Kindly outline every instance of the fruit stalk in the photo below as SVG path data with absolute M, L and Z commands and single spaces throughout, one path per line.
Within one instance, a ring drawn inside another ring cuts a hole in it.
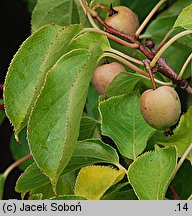
M 157 88 L 155 82 L 154 78 L 150 65 L 150 61 L 149 60 L 145 60 L 143 61 L 145 66 L 149 73 L 152 84 L 154 90 Z

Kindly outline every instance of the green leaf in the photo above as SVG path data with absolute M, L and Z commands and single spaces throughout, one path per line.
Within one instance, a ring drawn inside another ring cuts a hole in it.
M 28 110 L 31 104 L 33 95 L 38 81 L 38 74 L 40 66 L 47 51 L 51 42 L 57 34 L 61 29 L 61 27 L 56 25 L 50 25 L 42 28 L 29 37 L 22 45 L 14 57 L 9 68 L 6 78 L 5 82 L 4 93 L 4 100 L 6 108 L 6 113 L 9 119 L 13 125 L 16 137 L 20 131 L 25 125 L 27 120 L 26 116 L 28 116 L 29 112 Z
M 0 110 L 0 126 L 4 120 L 6 116 L 4 111 L 2 110 Z
M 156 144 L 161 144 L 165 146 L 169 146 L 174 145 L 177 147 L 178 152 L 178 156 L 181 157 L 187 149 L 192 142 L 192 135 L 191 130 L 192 132 L 192 126 L 191 121 L 192 123 L 192 107 L 190 107 L 187 112 L 186 114 L 182 115 L 178 125 L 176 129 L 173 130 L 174 135 L 167 137 L 163 136 L 156 141 L 158 143 Z M 191 162 L 192 164 L 192 152 L 190 152 L 187 157 Z
M 192 200 L 192 193 L 189 198 L 188 199 L 188 200 Z
M 64 170 L 63 173 L 59 179 L 57 186 L 57 194 L 71 194 L 74 186 L 75 178 L 73 171 L 77 170 L 82 167 L 96 163 L 106 163 L 113 164 L 117 166 L 119 165 L 119 160 L 117 152 L 110 146 L 106 144 L 99 140 L 91 139 L 93 140 L 87 140 L 79 142 L 75 149 L 71 158 L 67 166 Z M 47 194 L 48 198 L 50 193 L 53 194 L 53 192 L 51 188 L 51 184 L 49 180 L 40 170 L 35 163 L 29 166 L 19 178 L 16 185 L 16 192 L 20 192 L 24 195 L 31 190 L 31 194 L 42 193 L 44 198 Z M 46 192 L 49 188 L 49 194 Z
M 183 38 L 181 38 L 185 40 L 179 40 L 172 45 L 174 46 L 170 46 L 169 49 L 167 49 L 164 55 L 164 57 L 172 68 L 174 69 L 176 73 L 179 73 L 180 70 L 188 57 L 191 53 L 192 51 L 192 47 L 187 47 L 191 44 L 191 38 L 190 40 L 188 36 Z M 191 73 L 190 66 L 190 64 L 189 64 L 183 76 L 184 79 L 189 77 Z M 184 39 L 186 38 L 186 40 Z M 174 56 L 173 54 L 174 52 Z
M 148 152 L 142 155 L 135 160 L 130 166 L 128 170 L 128 178 L 136 194 L 140 200 L 163 200 L 166 192 L 171 180 L 171 177 L 173 174 L 177 164 L 177 153 L 176 148 L 173 146 L 166 148 L 162 148 L 156 147 L 156 150 L 153 152 Z
M 98 200 L 101 198 L 108 188 L 112 186 L 118 178 L 120 176 L 124 177 L 121 175 L 124 174 L 124 170 L 116 170 L 111 167 L 103 166 L 88 166 L 81 169 L 77 178 L 75 186 L 75 195 L 80 196 L 82 196 L 89 200 Z
M 63 195 L 59 196 L 52 197 L 48 200 L 87 200 L 85 198 L 81 196 L 69 195 Z
M 64 170 L 63 172 L 65 173 L 73 171 L 85 166 L 97 163 L 107 163 L 112 164 L 118 166 L 119 164 L 119 158 L 117 153 L 115 149 L 99 140 L 95 139 L 89 139 L 91 140 L 86 140 L 79 142 L 78 143 L 68 164 Z
M 136 200 L 138 199 L 133 190 L 134 189 L 129 189 L 127 183 L 128 185 L 127 181 L 126 183 L 120 183 L 111 187 L 101 199 L 104 200 Z
M 71 173 L 62 174 L 59 179 L 57 186 L 57 194 L 62 195 L 70 195 L 74 194 L 74 189 L 77 173 L 75 172 L 69 172 Z
M 101 53 L 100 49 L 95 48 L 91 51 L 85 50 L 74 50 L 62 57 L 49 72 L 44 86 L 39 96 L 29 120 L 28 133 L 29 144 L 35 161 L 41 169 L 50 179 L 54 188 L 56 187 L 56 183 L 62 171 L 69 161 L 76 145 L 79 133 L 80 121 L 84 106 L 90 81 L 98 58 Z
M 17 118 L 15 126 L 13 121 L 15 129 L 16 138 L 20 131 L 26 124 L 28 120 L 31 107 L 36 99 L 42 87 L 47 73 L 50 69 L 62 55 L 66 52 L 69 41 L 80 31 L 83 29 L 80 25 L 74 25 L 63 28 L 59 27 L 57 34 L 52 39 L 51 43 L 44 54 L 40 57 L 43 59 L 38 60 L 39 56 L 36 53 L 42 44 L 38 44 L 38 46 L 34 47 L 34 50 L 31 50 L 31 54 L 36 55 L 31 58 L 28 63 L 31 70 L 31 76 L 27 75 L 28 72 L 25 68 L 23 76 L 28 77 L 24 80 L 20 80 L 20 84 L 18 89 L 18 83 L 14 83 L 13 86 L 8 85 L 8 92 L 10 87 L 16 88 L 19 90 L 13 93 L 14 98 L 19 98 L 19 101 L 14 101 L 13 105 L 8 104 L 11 109 L 12 114 L 12 118 Z M 20 66 L 20 61 L 24 61 L 23 58 L 26 59 L 26 55 L 22 55 L 21 50 L 18 53 L 18 58 L 15 59 L 15 62 L 13 59 L 13 69 L 9 72 L 11 75 L 10 79 L 20 73 L 19 69 L 24 69 L 20 67 L 15 69 L 15 65 L 19 64 Z M 30 41 L 27 42 L 28 46 L 21 46 L 24 48 L 20 49 L 25 53 L 29 48 Z M 40 61 L 38 68 L 31 67 L 35 61 Z M 9 104 L 14 99 L 9 95 L 7 95 L 8 99 L 11 97 Z M 26 87 L 27 83 L 31 88 L 29 93 L 24 91 L 29 91 L 28 88 L 30 87 Z M 31 79 L 36 78 L 32 85 L 31 83 Z M 45 38 L 40 38 L 44 41 L 48 36 L 44 35 Z M 19 103 L 21 99 L 25 105 Z M 35 33 L 34 35 L 34 40 L 36 40 Z M 25 89 L 22 91 L 21 93 L 21 89 Z M 52 31 L 53 26 L 51 26 Z M 54 51 L 57 50 L 57 52 Z
M 49 180 L 49 184 L 47 184 L 43 186 L 36 188 L 32 190 L 28 193 L 25 195 L 24 200 L 26 196 L 30 196 L 28 198 L 29 200 L 33 199 L 33 195 L 38 194 L 42 194 L 42 196 L 43 194 L 42 199 L 49 199 L 51 197 L 55 196 L 55 193 L 52 188 L 51 183 Z
M 171 7 L 164 11 L 155 19 L 151 22 L 142 36 L 144 38 L 148 38 L 148 37 L 153 39 L 157 47 L 158 45 L 163 39 L 168 32 L 172 29 L 177 18 L 183 9 L 185 7 L 191 4 L 191 0 L 177 0 L 177 1 L 173 3 Z M 163 56 L 169 64 L 174 70 L 179 72 L 182 66 L 186 60 L 189 55 L 191 54 L 192 46 L 191 39 L 189 35 L 186 36 L 179 39 L 170 46 L 163 55 Z M 169 38 L 170 38 L 182 30 L 179 29 L 177 30 L 176 30 L 171 34 Z M 184 78 L 188 77 L 189 73 L 184 75 Z
M 54 23 L 55 24 L 62 25 L 60 26 L 68 25 L 80 22 L 77 8 L 77 4 L 80 4 L 76 1 L 70 0 L 53 0 L 55 1 L 49 0 L 39 0 L 36 5 L 33 12 L 32 17 L 31 26 L 32 24 L 32 32 L 36 31 L 36 30 L 45 25 L 48 24 Z
M 144 20 L 144 19 L 150 12 L 159 1 L 160 0 L 156 0 L 150 1 L 150 3 L 147 1 L 139 0 L 133 1 L 121 0 L 121 4 L 119 5 L 123 5 L 129 7 L 131 9 L 137 14 L 140 21 L 140 22 Z
M 148 37 L 152 37 L 154 39 L 161 38 L 162 40 L 164 35 L 165 36 L 168 31 L 171 30 L 179 14 L 180 14 L 184 7 L 185 7 L 192 3 L 191 2 L 190 0 L 178 0 L 174 3 L 173 3 L 171 7 L 161 13 L 148 27 L 145 33 L 144 32 L 144 36 Z M 154 31 L 155 30 L 157 31 Z
M 5 112 L 4 110 L 0 110 L 0 125 L 1 125 L 5 118 L 6 117 Z M 3 103 L 3 101 L 4 100 L 0 99 L 0 103 Z
M 26 138 L 27 134 L 26 128 L 25 128 L 20 132 L 19 137 L 20 135 L 20 143 L 17 142 L 14 136 L 11 137 L 10 146 L 11 152 L 14 159 L 16 161 L 29 154 L 30 153 L 27 140 Z M 33 161 L 33 159 L 30 159 L 26 161 L 20 165 L 19 166 L 20 169 L 24 171 Z
M 174 28 L 181 27 L 185 29 L 192 29 L 192 15 L 191 17 L 192 11 L 192 4 L 184 8 L 182 12 L 179 15 L 174 25 Z
M 105 93 L 107 97 L 110 97 L 119 95 L 124 94 L 128 94 L 132 93 L 135 88 L 136 87 L 138 83 L 143 82 L 143 81 L 146 82 L 147 80 L 139 74 L 135 73 L 121 72 L 121 73 L 117 75 L 117 76 L 107 87 Z
M 72 172 L 69 173 L 61 175 L 58 181 L 57 187 L 56 189 L 56 193 L 58 196 L 65 195 L 70 195 L 74 194 L 74 189 L 76 177 L 76 173 Z M 30 193 L 30 199 L 32 198 L 34 194 L 40 193 L 43 194 L 43 199 L 49 199 L 51 197 L 55 196 L 55 193 L 52 188 L 51 182 L 49 180 L 49 184 L 44 185 L 37 188 L 31 190 Z
M 173 5 L 166 10 L 161 13 L 153 22 L 151 22 L 142 36 L 146 38 L 147 37 L 149 37 L 153 39 L 158 44 L 163 38 L 167 33 L 168 31 L 172 29 L 177 18 L 179 14 L 180 14 L 184 7 L 188 6 L 191 2 L 190 0 L 177 0 Z M 176 43 L 172 44 L 175 45 L 175 44 Z
M 89 91 L 88 94 L 86 102 L 86 111 L 89 116 L 96 119 L 99 119 L 100 115 L 99 114 L 98 107 L 98 103 L 99 95 L 92 83 L 90 83 Z
M 172 180 L 172 185 L 174 189 L 179 196 L 181 200 L 186 200 L 192 193 L 192 180 L 191 182 L 192 176 L 192 166 L 188 160 L 185 160 L 185 161 L 180 168 L 177 173 L 173 181 Z
M 95 6 L 94 5 L 100 4 L 108 8 L 110 8 L 110 4 L 112 4 L 114 8 L 115 5 L 116 6 L 121 5 L 120 0 L 92 0 L 91 2 L 91 6 Z M 104 20 L 106 20 L 104 19 L 108 16 L 108 12 L 105 10 L 98 8 L 97 11 L 100 17 Z
M 42 200 L 43 198 L 43 194 L 41 193 L 37 194 L 33 194 L 32 196 L 32 200 Z
M 100 46 L 102 50 L 108 50 L 110 48 L 110 44 L 107 38 L 107 37 L 104 36 L 94 32 L 88 32 L 81 34 L 74 38 L 70 43 L 68 49 L 69 51 L 73 49 L 81 48 L 90 49 L 97 44 L 97 46 Z
M 24 0 L 22 1 L 26 1 L 25 2 L 27 6 L 27 10 L 29 11 L 30 14 L 32 12 L 37 2 L 37 0 L 26 0 L 28 1 Z
M 35 163 L 33 163 L 21 174 L 17 181 L 15 189 L 18 192 L 23 194 L 24 195 L 28 192 L 30 191 L 46 185 L 50 184 L 48 177 L 47 177 L 41 173 L 39 169 Z
M 39 94 L 42 87 L 46 78 L 46 76 L 48 72 L 53 66 L 67 51 L 68 46 L 70 41 L 83 29 L 81 25 L 76 25 L 78 24 L 74 25 L 68 26 L 62 28 L 55 37 L 52 41 L 45 55 L 42 63 L 39 69 L 38 80 L 38 84 L 36 88 L 35 93 L 33 96 L 33 100 L 32 104 L 34 104 L 34 102 Z
M 27 192 L 31 192 L 28 194 L 30 194 L 29 199 L 33 199 L 34 194 L 42 194 L 44 200 L 45 199 L 54 196 L 54 192 L 53 192 L 50 180 L 42 173 L 35 163 L 31 164 L 18 179 L 16 185 L 16 191 L 20 193 L 22 193 L 22 198 Z M 75 184 L 76 174 L 72 172 L 69 173 L 61 175 L 58 181 L 57 188 L 57 194 L 60 195 L 64 195 L 62 194 L 68 195 L 73 194 L 73 189 Z
M 103 200 L 137 200 L 137 196 L 135 194 L 133 190 L 125 190 L 127 191 L 110 192 L 112 193 L 108 194 L 101 199 Z
M 88 116 L 85 116 L 81 118 L 80 130 L 78 140 L 83 140 L 88 139 L 93 137 L 95 130 L 96 129 L 99 124 L 100 126 L 100 122 L 99 122 L 96 120 Z
M 77 8 L 76 17 L 78 12 L 79 19 L 79 23 L 83 25 L 85 27 L 90 27 L 91 25 L 86 15 L 85 14 L 84 10 L 83 9 L 79 0 L 74 0 L 75 7 Z
M 3 174 L 0 174 L 0 200 L 2 200 L 4 189 L 5 180 L 6 180 Z
M 109 8 L 111 3 L 112 3 L 113 7 L 114 6 L 120 5 L 120 0 L 92 0 L 91 5 L 94 6 L 98 4 L 104 5 L 105 6 Z
M 138 155 L 142 153 L 146 146 L 148 139 L 154 130 L 154 129 L 149 126 L 144 120 L 140 112 L 139 98 L 139 94 L 133 93 L 135 94 L 117 96 L 101 102 L 100 105 L 101 118 L 102 123 L 101 126 L 102 134 L 111 137 L 115 142 L 121 154 L 126 157 L 131 159 L 135 159 Z

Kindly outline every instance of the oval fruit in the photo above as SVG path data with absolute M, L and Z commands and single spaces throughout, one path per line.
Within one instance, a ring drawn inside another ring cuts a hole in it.
M 128 34 L 134 34 L 138 28 L 139 26 L 138 16 L 131 10 L 128 8 L 124 6 L 117 6 L 112 9 L 118 13 L 114 13 L 114 14 L 110 16 L 110 14 L 105 20 L 105 21 L 107 24 L 115 29 Z
M 94 72 L 93 76 L 92 81 L 98 93 L 102 95 L 104 94 L 106 88 L 113 80 L 119 73 L 125 71 L 125 69 L 122 65 L 117 62 L 113 62 L 111 63 L 105 64 L 97 67 L 95 71 Z
M 154 90 L 151 89 L 146 91 L 141 95 L 140 102 L 140 109 L 143 117 L 148 124 L 152 127 L 159 130 L 165 130 L 174 125 L 179 119 L 181 112 L 181 105 L 180 100 L 176 92 L 173 88 L 166 86 L 162 86 Z

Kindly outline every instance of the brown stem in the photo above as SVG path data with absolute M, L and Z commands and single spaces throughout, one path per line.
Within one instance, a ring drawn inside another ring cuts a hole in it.
M 27 155 L 15 162 L 9 166 L 3 174 L 3 175 L 6 179 L 7 177 L 12 170 L 16 168 L 16 167 L 20 165 L 29 159 L 33 157 L 31 156 L 33 155 L 29 154 Z
M 139 49 L 148 59 L 152 60 L 154 56 L 154 55 L 147 50 L 136 38 L 134 35 L 130 35 L 119 31 L 115 29 L 107 24 L 100 18 L 98 14 L 94 17 L 101 25 L 103 25 L 105 28 L 106 32 L 107 32 L 114 35 L 121 37 L 135 44 L 137 44 L 137 49 Z
M 4 108 L 4 104 L 0 104 L 0 110 L 4 110 L 5 106 Z
M 158 52 L 163 46 L 169 37 L 170 35 L 173 31 L 173 29 L 171 29 L 165 36 L 159 45 L 156 50 Z
M 137 49 L 138 49 L 146 56 L 148 60 L 152 60 L 156 54 L 153 52 L 148 51 L 146 47 L 134 36 L 136 35 L 129 35 L 125 33 L 119 31 L 106 24 L 99 16 L 97 13 L 96 15 L 92 17 L 95 18 L 99 23 L 105 27 L 106 32 L 107 32 L 111 34 L 125 39 L 132 43 L 137 45 L 138 46 Z M 168 64 L 162 57 L 160 57 L 157 62 L 158 71 L 163 74 L 167 77 L 171 79 L 175 85 L 176 84 L 179 87 L 187 92 L 192 95 L 192 88 L 186 80 L 177 80 L 178 76 L 177 74 Z
M 96 9 L 100 8 L 108 12 L 110 11 L 110 9 L 100 4 L 95 5 L 92 9 L 92 10 L 96 10 Z
M 150 65 L 150 61 L 147 59 L 143 61 L 144 64 L 149 73 L 152 84 L 154 90 L 157 89 L 154 78 Z
M 1 83 L 0 84 L 0 89 L 2 90 L 4 85 Z
M 173 196 L 173 199 L 176 200 L 180 200 L 180 197 L 179 196 L 174 189 L 174 188 L 170 183 L 169 188 Z

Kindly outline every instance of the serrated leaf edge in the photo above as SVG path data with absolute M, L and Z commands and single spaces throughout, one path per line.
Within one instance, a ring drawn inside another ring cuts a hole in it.
M 41 89 L 39 94 L 36 99 L 34 103 L 34 105 L 31 110 L 31 112 L 29 118 L 27 130 L 27 139 L 29 144 L 29 148 L 32 153 L 32 150 L 30 144 L 29 137 L 30 129 L 29 125 L 31 120 L 31 117 L 38 101 L 38 100 L 40 97 L 44 88 L 45 88 L 46 82 L 49 75 L 52 71 L 57 65 L 59 63 L 60 59 L 64 58 L 65 55 L 69 55 L 71 53 L 75 51 L 85 51 L 89 52 L 89 56 L 91 56 L 91 51 L 86 49 L 78 48 L 80 49 L 75 49 L 70 51 L 66 53 L 62 56 L 58 60 L 53 66 L 47 73 L 45 79 L 44 84 Z M 55 172 L 55 176 L 54 176 L 51 178 L 42 170 L 37 161 L 33 156 L 33 158 L 36 164 L 43 174 L 47 176 L 50 180 L 52 183 L 53 190 L 56 194 L 56 185 L 59 177 L 57 173 L 59 169 L 59 167 L 63 158 L 63 155 L 62 158 L 60 160 L 57 171 Z M 77 79 L 80 75 L 83 68 L 79 71 L 79 72 L 72 86 L 74 86 Z M 66 122 L 66 127 L 69 128 L 67 127 L 68 123 L 68 118 L 70 117 L 67 117 Z M 69 111 L 69 107 L 68 110 L 66 112 L 66 116 L 68 116 Z M 85 64 L 89 61 L 89 57 Z M 69 97 L 67 98 L 71 98 L 69 92 Z M 66 142 L 66 137 L 65 139 L 65 144 Z M 66 134 L 67 136 L 67 131 Z M 56 177 L 57 175 L 57 179 Z M 69 105 L 69 102 L 68 103 Z
M 141 155 L 142 156 L 137 157 L 135 161 L 130 165 L 127 172 L 128 182 L 132 185 L 130 179 L 129 175 L 129 171 L 132 166 L 135 162 L 141 158 L 146 156 L 151 155 L 156 152 L 155 150 L 151 150 L 151 151 L 146 152 Z M 177 162 L 178 154 L 176 146 L 172 145 L 172 146 L 161 148 L 158 149 L 158 151 L 162 149 L 166 149 L 174 147 L 174 148 L 176 151 L 176 163 L 175 167 L 176 169 Z M 166 188 L 169 182 L 171 182 L 172 179 L 171 179 L 173 175 L 175 170 L 173 170 L 172 175 L 171 173 L 169 180 L 168 178 L 167 185 L 166 183 L 164 188 Z M 135 193 L 139 199 L 140 199 L 140 198 L 136 191 L 134 187 L 132 186 L 132 187 Z
M 100 168 L 105 167 L 107 167 L 117 171 L 121 171 L 120 170 L 119 168 L 118 170 L 114 168 L 114 167 L 110 165 L 106 166 L 102 165 L 90 165 L 88 166 L 84 166 L 86 167 L 81 168 L 76 178 L 74 189 L 74 194 L 76 194 L 76 188 L 78 179 L 81 173 L 81 170 L 83 169 L 87 169 L 91 167 L 102 167 Z M 115 183 L 115 185 L 118 181 L 116 183 L 116 180 L 124 173 L 119 173 L 119 175 L 114 179 L 113 180 L 111 183 L 106 189 L 100 197 L 99 199 L 103 196 L 108 189 Z M 124 170 L 122 169 L 121 169 L 122 171 Z M 120 178 L 119 182 L 121 180 Z M 125 176 L 125 171 L 124 174 Z
M 37 165 L 35 162 L 33 163 L 27 167 L 23 173 L 19 176 L 16 182 L 15 189 L 16 192 L 24 194 L 23 195 L 23 196 L 29 191 L 25 190 L 23 191 L 17 190 L 19 180 L 21 179 L 24 174 L 25 176 L 25 172 L 31 168 L 33 166 L 34 166 L 35 163 Z M 50 183 L 50 182 L 47 183 L 40 186 L 44 186 Z M 41 175 L 45 175 L 41 172 L 40 168 L 39 171 L 43 174 Z M 35 189 L 37 188 L 32 188 Z
M 32 37 L 37 33 L 43 29 L 47 29 L 45 28 L 52 26 L 56 26 L 60 27 L 59 25 L 53 24 L 50 24 L 43 26 L 36 31 L 32 34 L 22 43 L 17 51 L 13 57 L 8 68 L 8 71 L 5 77 L 5 82 L 3 92 L 4 103 L 5 102 L 6 104 L 5 99 L 6 101 L 5 90 L 7 83 L 7 79 L 10 75 L 9 71 L 12 66 L 13 63 L 19 54 L 21 49 L 26 45 L 31 38 Z M 14 132 L 16 140 L 19 142 L 19 140 L 18 133 L 21 128 L 21 126 L 24 121 L 24 120 L 26 117 L 27 112 L 26 111 L 25 116 L 21 122 L 20 120 L 20 125 L 18 129 L 15 129 L 15 127 L 10 118 L 8 112 L 7 114 L 6 105 L 5 107 L 5 111 L 6 115 L 9 119 L 10 122 L 14 129 Z M 42 60 L 43 62 L 43 59 Z

